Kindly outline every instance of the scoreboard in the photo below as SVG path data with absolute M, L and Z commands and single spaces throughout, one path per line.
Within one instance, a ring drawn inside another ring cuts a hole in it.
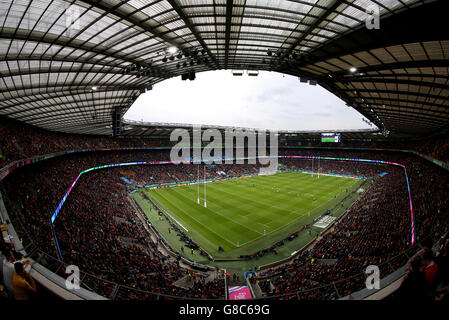
M 321 142 L 339 143 L 341 142 L 341 134 L 339 133 L 322 133 L 321 138 Z

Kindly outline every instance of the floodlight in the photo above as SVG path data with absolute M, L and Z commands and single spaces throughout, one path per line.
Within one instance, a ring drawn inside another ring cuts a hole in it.
M 168 48 L 168 52 L 172 54 L 176 53 L 178 50 L 176 47 L 173 46 Z

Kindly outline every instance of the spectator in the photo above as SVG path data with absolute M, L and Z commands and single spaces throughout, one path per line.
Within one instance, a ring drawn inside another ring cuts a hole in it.
M 16 262 L 14 265 L 15 272 L 13 278 L 13 288 L 14 298 L 17 300 L 29 300 L 32 293 L 37 293 L 37 288 L 36 284 L 34 280 L 28 272 L 26 272 L 21 262 Z
M 419 256 L 417 256 L 411 260 L 409 266 L 409 273 L 405 276 L 401 285 L 398 289 L 394 294 L 395 298 L 403 300 L 421 300 L 428 299 L 426 295 L 427 290 L 426 275 L 422 270 L 422 258 Z
M 449 245 L 449 240 L 443 239 L 444 240 L 442 248 L 439 254 L 436 258 L 435 261 L 438 266 L 438 271 L 437 278 L 436 282 L 438 283 L 437 290 L 438 291 L 444 291 L 443 288 L 445 288 L 449 287 L 449 259 L 448 255 Z
M 90 173 L 82 177 L 64 205 L 55 226 L 63 253 L 67 261 L 77 265 L 106 280 L 148 291 L 176 295 L 203 296 L 220 296 L 223 288 L 219 281 L 198 285 L 195 291 L 189 292 L 174 287 L 173 283 L 185 275 L 185 270 L 174 264 L 157 250 L 157 242 L 150 241 L 126 200 L 127 188 L 119 182 L 122 167 Z M 326 285 L 336 281 L 340 294 L 345 295 L 359 289 L 356 283 L 344 280 L 363 271 L 367 264 L 379 264 L 395 257 L 410 248 L 410 221 L 407 190 L 402 168 L 344 161 L 324 161 L 320 163 L 320 172 L 362 175 L 373 178 L 373 184 L 336 225 L 333 231 L 319 239 L 313 248 L 302 253 L 293 262 L 268 271 L 266 275 L 276 288 L 274 294 L 281 294 Z M 4 180 L 7 195 L 14 205 L 10 217 L 20 237 L 31 237 L 37 246 L 51 255 L 55 255 L 48 218 L 80 171 L 99 165 L 124 162 L 168 160 L 169 151 L 118 151 L 81 153 L 55 158 L 16 170 Z M 419 157 L 409 154 L 338 150 L 287 150 L 280 150 L 287 155 L 317 155 L 341 158 L 358 158 L 384 160 L 404 164 L 407 169 L 412 192 L 415 221 L 416 238 L 420 239 L 444 226 L 443 215 L 449 207 L 447 194 L 449 178 L 447 172 Z M 149 146 L 149 141 L 67 135 L 48 132 L 29 127 L 0 123 L 1 134 L 13 138 L 0 141 L 3 164 L 22 158 L 56 151 L 102 147 Z M 132 176 L 136 184 L 185 181 L 194 176 L 196 170 L 190 166 L 136 166 L 124 173 Z M 258 171 L 255 165 L 217 165 L 217 170 L 224 171 L 230 177 Z M 281 163 L 292 169 L 310 170 L 312 162 L 282 158 Z M 332 293 L 322 289 L 303 296 L 312 299 L 333 298 Z M 311 259 L 336 259 L 335 265 L 310 264 Z M 108 294 L 108 285 L 91 285 L 101 294 Z M 404 263 L 396 259 L 391 264 L 396 268 Z M 379 179 L 378 174 L 387 170 L 389 174 Z M 216 173 L 208 172 L 208 178 L 213 178 Z M 141 248 L 149 248 L 150 254 Z M 137 293 L 135 297 L 146 297 Z
M 438 271 L 438 266 L 435 262 L 433 253 L 431 251 L 427 251 L 423 254 L 422 259 L 422 263 L 424 267 L 424 270 L 426 277 L 427 290 L 430 291 L 434 289 L 435 282 Z
M 433 252 L 432 248 L 433 244 L 432 240 L 429 238 L 427 238 L 423 240 L 421 244 L 422 244 L 423 248 L 416 253 L 413 257 L 411 257 L 407 263 L 407 270 L 408 268 L 409 270 L 411 261 L 416 259 L 417 257 L 422 258 L 419 260 L 423 262 L 422 256 L 427 252 Z
M 3 273 L 3 282 L 5 286 L 5 288 L 9 296 L 13 297 L 13 284 L 12 286 L 14 271 L 14 263 L 15 259 L 12 251 L 11 250 L 8 250 L 4 251 L 5 258 L 4 258 L 2 267 Z

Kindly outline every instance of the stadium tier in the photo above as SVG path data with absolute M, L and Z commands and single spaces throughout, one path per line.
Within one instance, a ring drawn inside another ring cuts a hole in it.
M 412 152 L 306 148 L 280 148 L 278 174 L 258 177 L 259 164 L 228 164 L 204 166 L 206 176 L 198 176 L 198 164 L 170 164 L 170 150 L 163 149 L 87 151 L 63 154 L 43 161 L 29 161 L 9 172 L 2 182 L 2 196 L 11 222 L 30 258 L 63 277 L 66 265 L 77 265 L 81 271 L 81 286 L 107 298 L 120 299 L 155 299 L 159 297 L 185 297 L 209 299 L 225 299 L 225 278 L 217 272 L 224 265 L 242 277 L 246 268 L 258 273 L 249 281 L 260 290 L 259 298 L 298 299 L 335 299 L 344 297 L 363 288 L 364 269 L 371 264 L 380 265 L 382 275 L 388 275 L 404 265 L 420 247 L 412 245 L 412 233 L 417 242 L 429 236 L 437 237 L 447 231 L 447 220 L 449 179 L 447 170 Z M 203 184 L 197 178 L 208 179 L 209 206 L 200 210 L 196 201 L 204 198 Z M 325 212 L 336 220 L 324 225 L 325 232 L 314 225 Z M 413 203 L 412 220 L 406 178 L 403 167 L 392 166 L 387 163 L 398 163 L 406 168 Z M 81 146 L 96 146 L 96 137 L 78 137 Z M 127 164 L 91 171 L 87 170 L 112 164 Z M 52 225 L 49 220 L 58 208 L 60 212 Z M 34 131 L 34 141 L 41 139 L 42 132 Z M 20 136 L 13 140 L 20 148 Z M 369 159 L 373 162 L 362 162 L 355 159 Z M 236 260 L 234 266 L 225 259 Z M 188 277 L 195 277 L 191 284 Z
M 253 298 L 259 304 L 283 300 L 447 300 L 449 296 L 448 260 L 449 238 L 449 40 L 447 36 L 447 1 L 407 0 L 396 1 L 360 0 L 250 0 L 242 1 L 192 0 L 119 1 L 105 0 L 17 0 L 0 2 L 0 221 L 0 303 L 15 300 L 177 300 L 216 303 Z M 240 88 L 229 90 L 224 78 L 210 78 L 209 88 L 215 87 L 225 101 L 214 101 L 214 92 L 198 92 L 190 106 L 179 84 L 199 83 L 198 74 L 217 75 L 227 69 Z M 148 95 L 166 83 L 170 100 Z M 124 116 L 150 96 L 148 109 Z M 279 79 L 257 90 L 251 80 Z M 200 126 L 200 116 L 218 117 Z M 335 129 L 330 126 L 350 127 L 357 122 L 360 129 Z M 317 129 L 302 130 L 299 120 Z M 306 91 L 296 92 L 292 79 Z M 167 122 L 155 122 L 156 115 L 162 115 Z M 174 78 L 180 80 L 177 86 L 167 87 Z M 179 124 L 167 116 L 182 116 Z M 259 108 L 248 112 L 250 103 Z

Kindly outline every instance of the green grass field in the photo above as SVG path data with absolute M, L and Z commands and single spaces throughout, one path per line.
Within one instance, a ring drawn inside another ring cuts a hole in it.
M 175 223 L 205 250 L 215 258 L 228 259 L 237 258 L 242 254 L 250 254 L 271 245 L 297 230 L 333 206 L 347 194 L 346 189 L 350 192 L 362 182 L 358 179 L 346 178 L 322 175 L 318 178 L 305 173 L 293 172 L 285 172 L 272 175 L 240 178 L 206 184 L 207 208 L 204 207 L 204 185 L 200 184 L 200 206 L 197 202 L 197 185 L 148 190 L 142 190 L 167 213 Z M 145 211 L 149 211 L 138 191 L 133 196 Z M 220 245 L 225 249 L 223 253 L 217 252 Z

